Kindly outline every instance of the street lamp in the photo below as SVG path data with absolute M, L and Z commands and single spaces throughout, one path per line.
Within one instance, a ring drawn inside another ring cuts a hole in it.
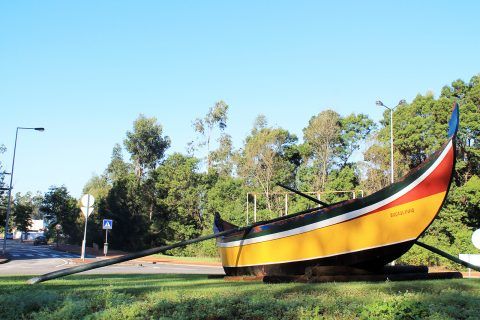
M 11 212 L 11 196 L 13 179 L 15 160 L 16 150 L 18 135 L 18 131 L 21 130 L 33 130 L 43 132 L 45 129 L 42 127 L 17 127 L 16 130 L 16 134 L 14 148 L 12 164 L 10 175 L 10 182 L 8 196 L 7 212 L 6 216 L 5 227 L 4 239 L 3 248 L 3 255 L 5 255 L 6 251 L 6 247 L 8 228 L 9 217 Z
M 384 107 L 390 111 L 390 145 L 391 157 L 390 161 L 391 167 L 391 182 L 393 185 L 394 181 L 394 170 L 393 149 L 393 113 L 394 109 L 400 105 L 403 105 L 407 102 L 403 99 L 401 100 L 400 100 L 396 107 L 392 108 L 389 107 L 383 104 L 383 102 L 379 100 L 376 101 L 376 105 Z

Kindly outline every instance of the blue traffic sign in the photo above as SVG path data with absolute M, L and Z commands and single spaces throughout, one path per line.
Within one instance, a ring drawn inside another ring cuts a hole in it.
M 109 229 L 111 230 L 113 226 L 113 220 L 107 219 L 103 219 L 103 229 Z

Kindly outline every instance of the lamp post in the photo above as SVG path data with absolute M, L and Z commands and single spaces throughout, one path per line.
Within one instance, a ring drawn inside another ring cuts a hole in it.
M 15 160 L 16 150 L 18 135 L 19 130 L 33 130 L 43 132 L 45 129 L 41 127 L 32 128 L 30 127 L 16 127 L 16 132 L 14 148 L 12 164 L 10 175 L 10 182 L 9 186 L 7 210 L 5 225 L 5 230 L 3 248 L 3 254 L 5 255 L 6 251 L 6 247 L 8 228 L 9 217 L 11 212 L 11 198 L 13 179 Z
M 407 102 L 403 99 L 401 100 L 400 100 L 396 107 L 392 108 L 389 107 L 383 104 L 383 102 L 379 100 L 376 101 L 376 105 L 384 107 L 390 111 L 390 152 L 390 158 L 391 170 L 390 168 L 391 174 L 391 182 L 393 185 L 394 181 L 394 170 L 393 149 L 393 113 L 394 109 L 401 105 L 405 104 Z

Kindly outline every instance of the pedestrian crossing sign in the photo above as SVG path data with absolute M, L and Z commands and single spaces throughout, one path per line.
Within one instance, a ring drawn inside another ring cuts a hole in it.
M 111 230 L 113 226 L 113 220 L 107 219 L 103 219 L 103 229 Z

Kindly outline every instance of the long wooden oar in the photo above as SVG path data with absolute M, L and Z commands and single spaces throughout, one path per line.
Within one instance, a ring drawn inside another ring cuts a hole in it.
M 415 240 L 415 244 L 441 256 L 454 262 L 464 266 L 471 269 L 478 271 L 480 271 L 480 267 L 477 266 L 469 263 L 465 261 L 459 259 L 439 249 L 421 242 L 417 240 L 416 242 Z
M 28 284 L 34 284 L 82 272 L 115 264 L 162 252 L 176 248 L 203 241 L 218 237 L 224 236 L 247 229 L 247 227 L 234 229 L 213 234 L 169 245 L 153 248 L 109 259 L 94 262 L 56 271 L 32 278 L 27 281 Z
M 110 259 L 98 261 L 65 269 L 56 271 L 32 278 L 27 281 L 28 284 L 33 284 L 66 276 L 86 271 L 111 265 L 159 253 L 176 248 L 181 247 L 215 238 L 229 235 L 238 232 L 247 231 L 254 227 L 281 220 L 286 218 L 285 216 L 265 221 L 261 221 L 248 226 L 227 230 L 221 232 L 192 239 L 173 244 L 144 250 L 139 252 L 133 253 Z M 287 216 L 290 217 L 319 210 L 318 208 L 312 208 Z
M 287 186 L 279 183 L 277 183 L 277 185 L 285 189 L 295 193 L 312 201 L 325 207 L 328 207 L 329 205 L 328 203 L 321 201 L 302 192 Z

